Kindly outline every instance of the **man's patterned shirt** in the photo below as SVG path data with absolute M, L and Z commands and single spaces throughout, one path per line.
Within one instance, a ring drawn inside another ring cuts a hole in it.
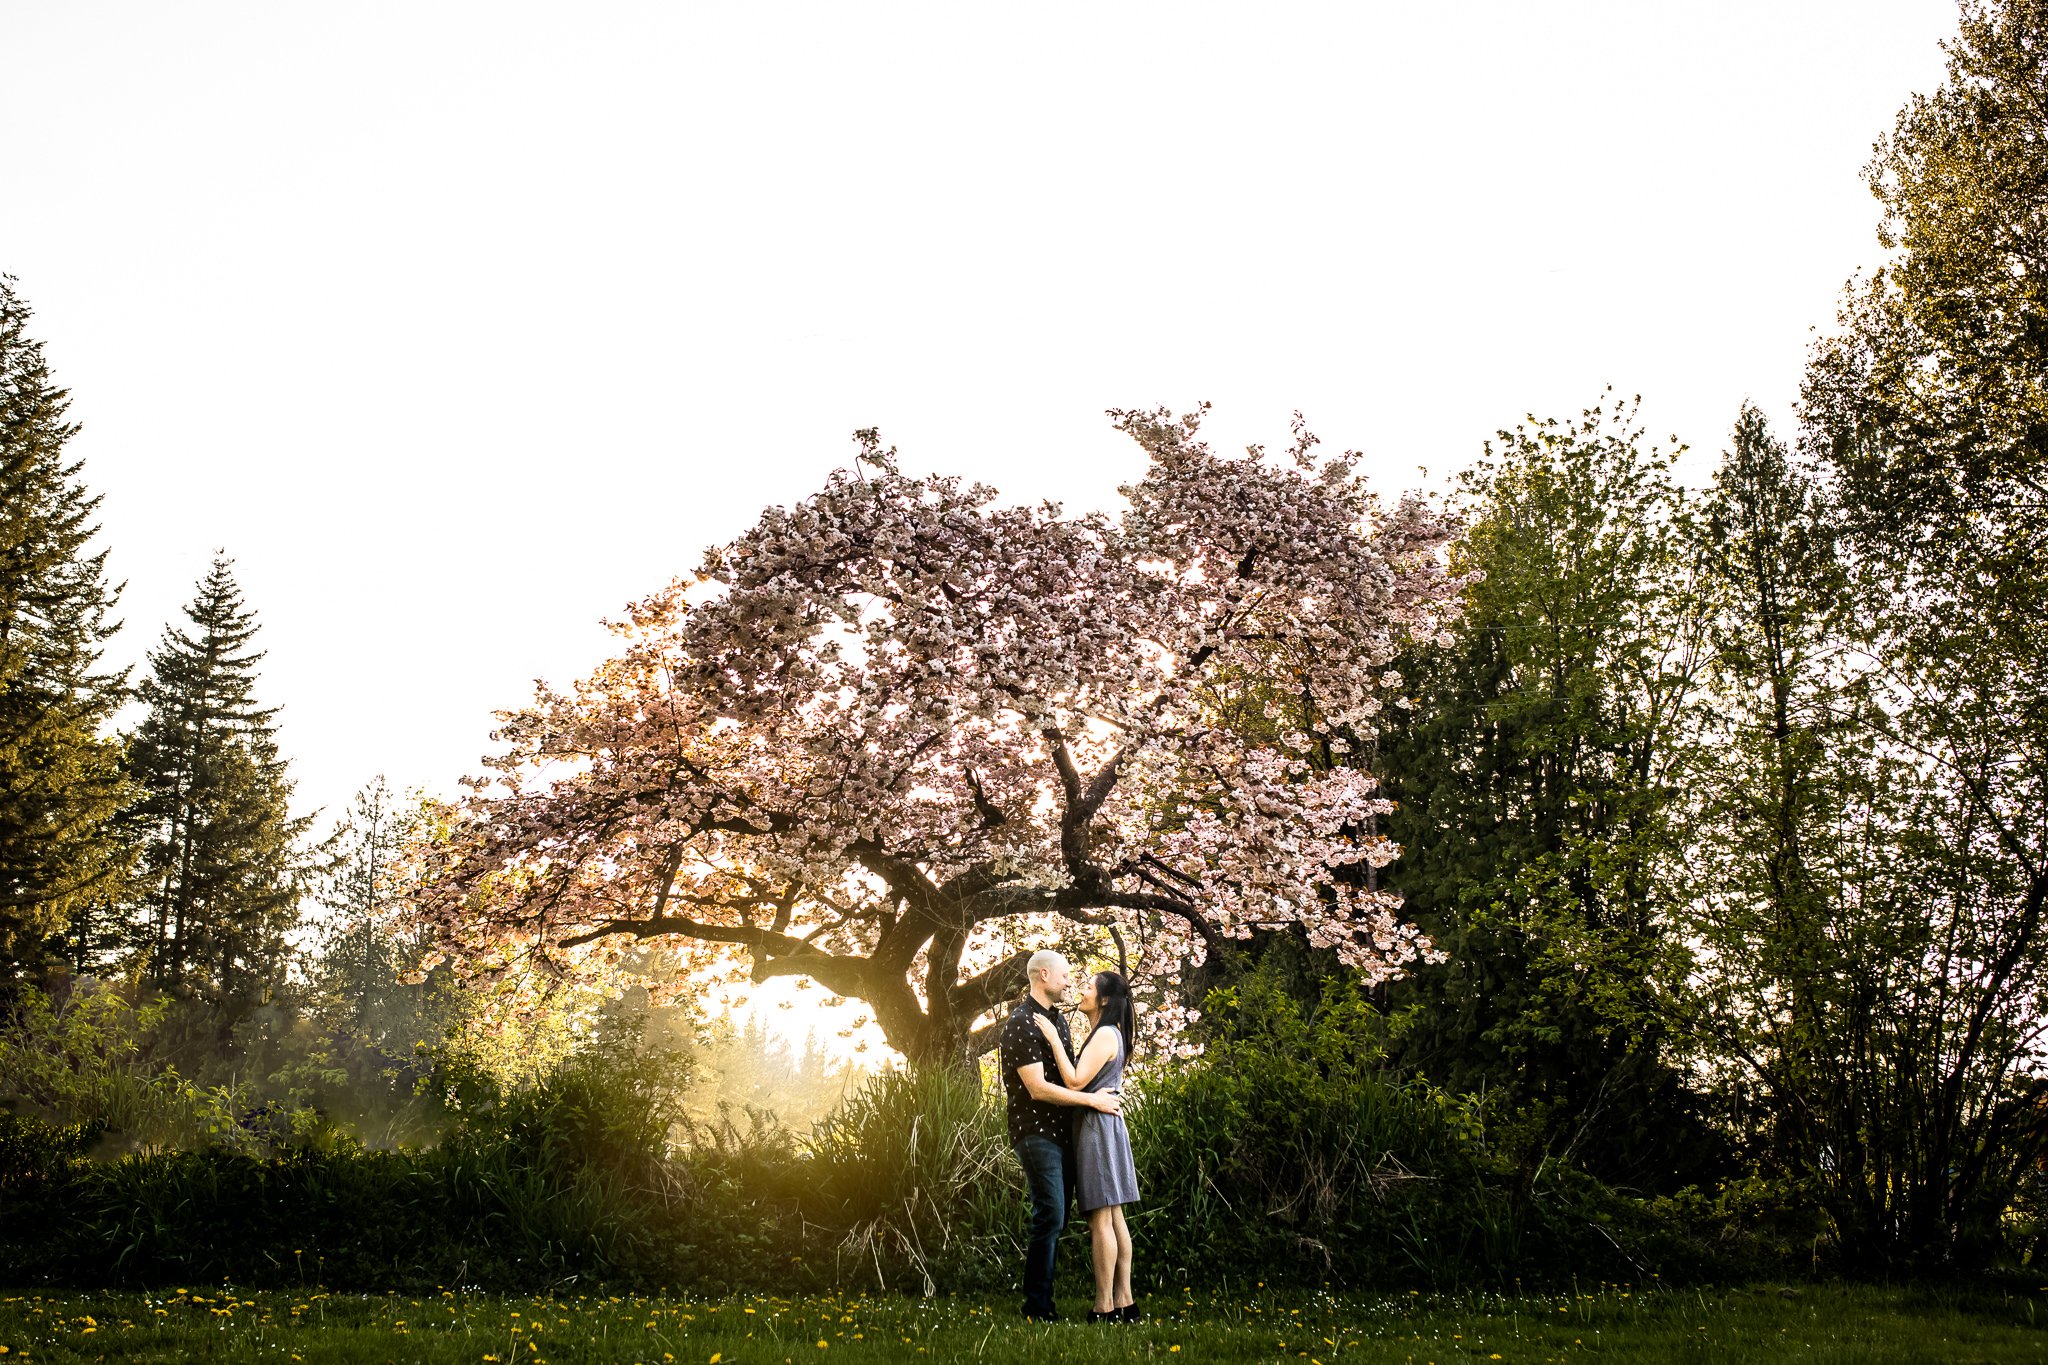
M 1052 1019 L 1070 1059 L 1074 1055 L 1066 1017 L 1058 1012 L 1039 1005 L 1028 992 L 1009 1015 L 999 1039 L 999 1061 L 1006 1100 L 1009 1139 L 1013 1145 L 1024 1136 L 1043 1136 L 1067 1146 L 1077 1108 L 1033 1100 L 1017 1070 L 1034 1062 L 1042 1064 L 1044 1077 L 1053 1085 L 1060 1085 L 1060 1072 L 1050 1045 L 1032 1021 L 1036 1014 Z

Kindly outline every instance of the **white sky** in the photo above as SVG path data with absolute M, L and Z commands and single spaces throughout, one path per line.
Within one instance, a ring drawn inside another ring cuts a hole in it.
M 1297 406 L 1332 447 L 1362 447 L 1388 491 L 1459 466 L 1523 413 L 1572 414 L 1612 385 L 1642 395 L 1649 428 L 1717 452 L 1745 395 L 1784 421 L 1813 326 L 1829 322 L 1842 280 L 1876 258 L 1875 209 L 1858 172 L 1905 97 L 1938 81 L 1951 0 L 1772 0 L 1768 3 L 1166 4 L 94 4 L 0 0 L 1 270 L 15 274 L 76 416 L 128 624 L 119 652 L 138 660 L 223 545 L 264 624 L 265 680 L 306 804 L 338 809 L 374 773 L 448 792 L 486 748 L 491 710 L 585 670 L 608 645 L 598 623 L 849 459 L 853 428 L 878 425 L 910 466 L 974 475 L 1015 496 L 1108 507 L 1139 464 L 1102 409 L 1213 400 L 1219 443 L 1281 442 Z

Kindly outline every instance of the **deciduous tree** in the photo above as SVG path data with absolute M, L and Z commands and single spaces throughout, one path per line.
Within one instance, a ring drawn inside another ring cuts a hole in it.
M 1463 478 L 1468 529 L 1452 559 L 1468 580 L 1452 646 L 1415 662 L 1416 706 L 1387 727 L 1377 755 L 1398 806 L 1386 829 L 1407 850 L 1389 879 L 1449 959 L 1392 993 L 1392 1004 L 1423 1006 L 1403 1041 L 1403 1056 L 1452 1088 L 1493 1096 L 1502 1114 L 1514 1113 L 1533 1154 L 1568 1155 L 1610 1177 L 1642 1183 L 1667 1180 L 1697 1155 L 1660 1002 L 1684 964 L 1669 927 L 1662 875 L 1676 848 L 1668 810 L 1682 779 L 1703 642 L 1690 596 L 1691 512 L 1669 469 L 1675 453 L 1647 447 L 1626 402 L 1566 420 L 1532 421 L 1501 436 Z
M 423 897 L 446 949 L 487 965 L 564 971 L 599 963 L 643 937 L 688 944 L 699 962 L 739 948 L 757 979 L 799 973 L 869 1005 L 892 1044 L 919 1062 L 960 1062 L 991 1045 L 990 1010 L 1023 989 L 1024 946 L 1073 925 L 1119 932 L 1153 983 L 1261 924 L 1293 923 L 1372 979 L 1394 973 L 1429 949 L 1387 895 L 1347 871 L 1397 854 L 1368 824 L 1386 806 L 1367 771 L 1328 759 L 1403 692 L 1390 661 L 1411 637 L 1435 633 L 1447 593 L 1443 521 L 1414 496 L 1384 507 L 1363 487 L 1353 454 L 1319 460 L 1305 431 L 1288 453 L 1221 457 L 1199 440 L 1197 418 L 1128 411 L 1115 417 L 1151 458 L 1120 517 L 1001 505 L 991 488 L 910 474 L 866 431 L 856 467 L 707 556 L 701 572 L 637 604 L 621 629 L 625 649 L 580 685 L 505 716 L 495 785 L 479 783 L 431 850 Z M 1218 722 L 1219 692 L 1280 663 L 1298 720 L 1263 739 Z
M 1837 1081 L 1817 1119 L 1827 1131 L 1813 1162 L 1848 1247 L 1873 1261 L 1974 1260 L 1988 1253 L 2012 1193 L 2048 1150 L 2040 1053 L 2048 998 L 2048 582 L 2048 84 L 2048 3 L 2008 0 L 1966 6 L 1941 87 L 1908 103 L 1868 168 L 1891 260 L 1846 293 L 1839 329 L 1816 348 L 1802 397 L 1808 438 L 1839 487 L 1840 544 L 1855 592 L 1856 631 L 1872 659 L 1871 704 L 1862 714 L 1862 787 L 1842 834 L 1860 849 L 1838 891 L 1854 910 L 1827 958 L 1844 986 L 1826 995 Z

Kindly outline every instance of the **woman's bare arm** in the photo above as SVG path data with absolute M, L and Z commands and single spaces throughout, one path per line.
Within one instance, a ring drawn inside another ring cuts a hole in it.
M 1071 1089 L 1082 1090 L 1093 1080 L 1116 1053 L 1117 1043 L 1110 1035 L 1114 1028 L 1099 1028 L 1092 1030 L 1078 1061 L 1071 1061 L 1051 1022 L 1039 1017 L 1032 1020 L 1050 1043 L 1060 1073 L 1061 1083 Z
M 1083 1048 L 1081 1056 L 1071 1068 L 1063 1067 L 1063 1080 L 1075 1089 L 1085 1089 L 1117 1053 L 1118 1043 L 1113 1026 L 1093 1029 Z

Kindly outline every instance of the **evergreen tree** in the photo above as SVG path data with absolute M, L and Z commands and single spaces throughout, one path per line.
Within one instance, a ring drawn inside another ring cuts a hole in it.
M 164 988 L 231 1004 L 257 998 L 282 978 L 289 931 L 316 858 L 303 845 L 313 817 L 292 817 L 287 807 L 293 787 L 275 741 L 274 710 L 256 702 L 256 616 L 244 603 L 225 555 L 217 555 L 187 611 L 188 629 L 166 628 L 139 693 L 150 708 L 131 745 L 130 768 L 140 795 L 130 814 L 145 832 L 136 895 L 137 931 L 149 978 Z
M 0 982 L 43 957 L 55 937 L 118 881 L 125 861 L 110 821 L 124 800 L 119 745 L 101 732 L 124 698 L 125 674 L 100 668 L 104 644 L 116 627 L 107 620 L 120 590 L 105 581 L 105 552 L 89 553 L 99 498 L 88 495 L 64 447 L 79 428 L 67 420 L 68 394 L 53 384 L 40 343 L 27 335 L 30 311 L 16 293 L 12 277 L 0 276 Z
M 335 835 L 336 848 L 332 871 L 323 879 L 317 896 L 327 916 L 309 992 L 316 1012 L 331 1029 L 349 1034 L 372 1046 L 390 1048 L 397 1038 L 401 1054 L 415 1041 L 438 1039 L 453 1017 L 440 997 L 453 993 L 447 982 L 410 981 L 428 946 L 417 924 L 412 921 L 399 879 L 401 855 L 419 827 L 417 803 L 409 809 L 396 801 L 381 774 L 355 796 L 347 819 Z
M 354 796 L 347 818 L 335 835 L 336 851 L 330 874 L 323 881 L 318 899 L 341 921 L 384 921 L 401 905 L 400 865 L 404 851 L 420 827 L 418 798 L 409 806 L 397 800 L 381 773 Z

